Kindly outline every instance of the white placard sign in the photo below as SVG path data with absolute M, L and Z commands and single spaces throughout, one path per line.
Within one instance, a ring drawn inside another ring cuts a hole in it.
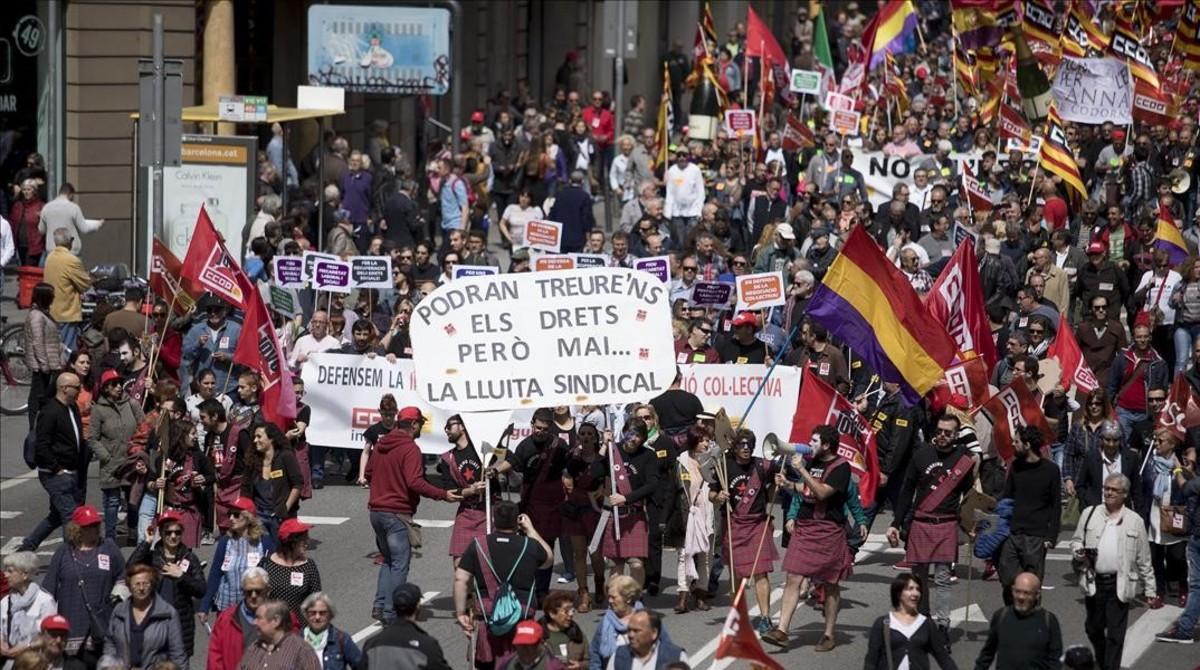
M 1063 120 L 1089 124 L 1099 124 L 1110 122 L 1119 125 L 1132 124 L 1133 90 L 1128 64 L 1116 58 L 1076 58 L 1064 56 L 1056 71 L 1052 91 L 1058 113 Z
M 413 313 L 411 332 L 420 395 L 434 406 L 461 411 L 485 411 L 580 404 L 604 404 L 657 395 L 669 386 L 674 376 L 674 352 L 667 286 L 643 273 L 625 268 L 587 268 L 539 273 L 462 278 L 442 286 L 419 303 Z
M 785 440 L 790 433 L 800 387 L 801 368 L 783 365 L 776 366 L 749 416 L 744 418 L 746 408 L 762 381 L 769 366 L 744 364 L 692 364 L 680 366 L 681 388 L 696 395 L 705 407 L 724 407 L 734 427 L 742 422 L 757 435 L 756 453 L 761 454 L 761 440 L 767 433 L 774 432 Z

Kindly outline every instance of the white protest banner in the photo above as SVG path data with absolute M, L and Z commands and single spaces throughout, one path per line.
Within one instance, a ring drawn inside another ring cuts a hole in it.
M 735 278 L 737 291 L 737 311 L 765 309 L 786 304 L 786 292 L 782 272 L 766 272 L 738 276 Z
M 540 220 L 532 220 L 526 223 L 525 232 L 525 244 L 529 248 L 558 254 L 561 250 L 561 241 L 563 224 L 559 222 Z
M 681 388 L 696 395 L 705 407 L 724 407 L 734 427 L 743 426 L 753 431 L 757 437 L 756 453 L 761 453 L 761 440 L 769 431 L 785 437 L 790 433 L 800 387 L 801 368 L 783 365 L 776 366 L 749 416 L 745 416 L 745 410 L 762 381 L 769 366 L 742 364 L 719 365 L 711 364 L 679 365 L 682 376 Z
M 364 447 L 363 434 L 368 427 L 380 420 L 378 409 L 380 397 L 385 393 L 392 393 L 400 407 L 417 406 L 428 419 L 417 441 L 423 453 L 437 455 L 450 448 L 443 431 L 444 423 L 455 411 L 436 408 L 424 402 L 415 391 L 415 376 L 412 360 L 402 359 L 390 363 L 383 357 L 368 358 L 364 356 L 333 353 L 317 353 L 310 356 L 302 367 L 301 376 L 305 383 L 305 401 L 313 412 L 306 436 L 311 443 L 332 447 L 360 449 Z M 515 430 L 511 440 L 513 446 L 530 434 L 531 409 L 512 412 Z M 499 435 L 472 436 L 478 446 L 485 439 L 494 444 Z
M 820 93 L 821 75 L 818 71 L 812 71 L 796 69 L 791 70 L 790 88 L 792 92 L 809 95 L 816 95 Z
M 753 110 L 735 109 L 725 110 L 725 127 L 728 133 L 739 138 L 755 134 L 756 124 L 756 112 Z
M 302 256 L 303 260 L 304 276 L 305 281 L 312 282 L 314 278 L 314 269 L 316 261 L 320 260 L 333 261 L 341 260 L 335 255 L 319 252 L 309 251 L 305 251 Z
M 1052 87 L 1052 92 L 1059 115 L 1065 121 L 1093 124 L 1109 122 L 1119 125 L 1132 124 L 1133 88 L 1127 63 L 1116 58 L 1077 58 L 1064 56 L 1057 69 Z
M 313 274 L 313 289 L 342 293 L 351 293 L 351 267 L 349 263 L 333 260 L 317 259 L 314 265 Z
M 868 190 L 868 197 L 873 206 L 878 207 L 887 203 L 892 197 L 894 186 L 899 183 L 912 184 L 914 172 L 920 167 L 933 168 L 932 156 L 919 156 L 908 158 L 889 156 L 880 152 L 861 152 L 855 151 L 852 167 L 862 174 Z M 982 152 L 951 153 L 949 157 L 952 161 L 969 164 L 974 173 L 982 178 L 980 167 Z M 1002 154 L 997 157 L 997 164 L 1008 165 L 1008 154 Z M 1026 163 L 1031 164 L 1030 158 L 1026 156 Z M 930 181 L 940 181 L 939 177 Z
M 441 286 L 415 306 L 410 330 L 420 395 L 435 406 L 462 411 L 484 411 L 579 404 L 604 404 L 657 395 L 669 386 L 674 376 L 674 346 L 666 285 L 627 268 L 592 268 L 566 271 L 466 278 Z
M 854 99 L 849 96 L 830 91 L 826 93 L 823 103 L 823 106 L 830 111 L 844 111 L 848 112 L 854 110 Z
M 306 287 L 305 264 L 303 257 L 291 256 L 277 256 L 273 259 L 272 268 L 272 283 L 276 286 L 283 289 L 302 288 Z
M 458 279 L 462 277 L 487 276 L 499 274 L 499 268 L 494 266 L 455 265 L 452 269 L 452 279 Z
M 575 263 L 575 267 L 580 268 L 607 267 L 610 258 L 605 254 L 573 253 L 571 255 Z
M 369 289 L 388 289 L 393 288 L 391 265 L 391 256 L 356 256 L 348 259 L 351 272 L 351 284 L 352 288 Z
M 576 268 L 576 262 L 574 256 L 570 254 L 537 254 L 535 253 L 532 258 L 533 262 L 532 268 L 534 272 L 540 272 L 562 270 L 571 270 Z
M 634 269 L 640 271 L 648 273 L 655 276 L 665 283 L 670 283 L 670 260 L 669 256 L 657 256 L 635 259 L 633 263 Z

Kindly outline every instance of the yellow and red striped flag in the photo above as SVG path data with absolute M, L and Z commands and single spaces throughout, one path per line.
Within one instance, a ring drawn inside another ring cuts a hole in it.
M 1060 177 L 1067 186 L 1078 195 L 1080 200 L 1087 199 L 1087 192 L 1081 177 L 1075 157 L 1067 142 L 1063 121 L 1059 116 L 1056 108 L 1052 102 L 1046 122 L 1046 130 L 1039 154 L 1039 165 L 1047 171 Z

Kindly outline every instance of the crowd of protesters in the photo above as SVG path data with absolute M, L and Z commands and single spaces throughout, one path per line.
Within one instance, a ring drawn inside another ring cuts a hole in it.
M 855 403 L 876 431 L 882 488 L 866 510 L 831 425 L 813 431 L 810 457 L 759 457 L 762 437 L 744 429 L 724 434 L 713 410 L 679 387 L 623 407 L 619 434 L 604 407 L 541 408 L 532 415 L 531 435 L 490 468 L 457 415 L 443 425 L 449 448 L 429 474 L 416 441 L 426 417 L 385 394 L 361 455 L 306 442 L 311 416 L 296 378 L 300 415 L 283 428 L 264 420 L 259 375 L 233 363 L 241 315 L 212 295 L 183 319 L 135 288 L 122 309 L 102 307 L 84 324 L 79 301 L 91 282 L 78 257 L 81 236 L 103 224 L 84 219 L 68 183 L 47 203 L 45 168 L 34 154 L 17 176 L 7 217 L 20 263 L 46 266 L 26 320 L 30 439 L 39 481 L 49 497 L 48 516 L 3 563 L 9 592 L 0 608 L 0 656 L 16 667 L 183 668 L 195 654 L 195 622 L 210 627 L 206 667 L 449 667 L 437 642 L 417 625 L 421 591 L 407 580 L 413 548 L 421 543 L 413 518 L 421 497 L 458 503 L 452 542 L 455 613 L 481 668 L 688 667 L 661 616 L 642 603 L 664 589 L 663 547 L 677 550 L 677 614 L 709 610 L 721 596 L 720 578 L 745 581 L 761 612 L 752 625 L 765 642 L 787 648 L 793 612 L 807 598 L 824 612 L 818 653 L 850 641 L 836 626 L 842 583 L 881 508 L 894 511 L 887 540 L 908 545 L 887 613 L 868 633 L 866 667 L 954 665 L 948 595 L 961 570 L 959 517 L 972 492 L 995 499 L 1004 530 L 984 559 L 1004 594 L 976 668 L 1083 662 L 1088 650 L 1065 650 L 1057 618 L 1038 605 L 1048 552 L 1068 525 L 1095 667 L 1118 668 L 1130 609 L 1177 603 L 1184 613 L 1157 639 L 1191 644 L 1199 613 L 1200 530 L 1197 428 L 1175 433 L 1158 422 L 1175 379 L 1200 393 L 1200 215 L 1194 142 L 1200 94 L 1186 95 L 1179 116 L 1162 125 L 1067 125 L 1067 136 L 1091 198 L 1071 204 L 1066 186 L 1019 150 L 997 154 L 993 129 L 980 122 L 979 100 L 956 93 L 947 8 L 918 2 L 925 44 L 896 57 L 911 102 L 904 112 L 865 95 L 861 139 L 836 135 L 818 102 L 783 95 L 761 116 L 762 147 L 719 131 L 713 142 L 689 138 L 683 85 L 693 57 L 676 43 L 668 54 L 675 122 L 663 138 L 643 93 L 622 101 L 586 84 L 575 53 L 567 53 L 546 101 L 504 90 L 468 116 L 455 154 L 447 137 L 425 146 L 419 165 L 389 141 L 395 129 L 377 120 L 361 150 L 332 132 L 298 163 L 285 165 L 277 128 L 258 165 L 257 215 L 243 231 L 246 273 L 267 280 L 272 258 L 316 249 L 339 255 L 390 255 L 393 287 L 319 299 L 302 290 L 303 316 L 276 321 L 288 363 L 297 370 L 314 353 L 412 358 L 408 326 L 413 307 L 465 265 L 533 272 L 524 227 L 538 218 L 562 223 L 562 251 L 602 254 L 613 267 L 631 267 L 635 258 L 668 255 L 677 363 L 793 365 L 808 368 Z M 1023 380 L 1056 437 L 1023 427 L 1013 437 L 1011 463 L 976 428 L 967 398 L 906 404 L 899 391 L 804 312 L 851 230 L 866 229 L 919 295 L 926 294 L 954 251 L 955 227 L 975 235 L 982 294 L 1001 359 L 989 374 L 995 387 Z M 337 595 L 325 593 L 298 508 L 333 475 L 364 486 L 381 566 L 371 615 L 386 626 L 361 648 L 333 623 Z M 693 285 L 775 270 L 785 277 L 788 304 L 767 314 L 694 304 Z M 746 24 L 739 22 L 711 47 L 733 104 L 757 106 L 761 75 L 746 53 Z M 914 173 L 875 207 L 853 156 L 876 151 L 913 160 Z M 1101 385 L 1087 394 L 1056 383 L 1049 352 L 1065 323 Z M 838 74 L 870 17 L 849 2 L 825 13 Z M 976 152 L 991 211 L 969 206 L 951 152 Z M 786 43 L 797 67 L 814 68 L 812 17 L 803 3 Z M 520 505 L 491 500 L 493 533 L 486 532 L 486 485 L 520 473 Z M 1163 216 L 1181 228 L 1189 256 L 1180 263 L 1155 243 Z M 38 584 L 35 549 L 60 526 L 64 539 Z M 812 142 L 783 146 L 786 116 L 802 117 Z M 102 507 L 85 505 L 89 461 L 99 461 Z M 787 573 L 781 613 L 771 617 L 770 575 Z M 572 617 L 604 611 L 590 642 Z M 562 554 L 561 580 L 575 591 L 551 588 L 557 550 Z M 1171 56 L 1160 43 L 1154 62 L 1169 69 Z M 216 543 L 206 568 L 194 550 Z M 631 474 L 611 482 L 615 462 Z

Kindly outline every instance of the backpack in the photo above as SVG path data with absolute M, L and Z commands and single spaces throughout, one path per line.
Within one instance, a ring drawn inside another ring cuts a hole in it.
M 492 612 L 484 614 L 484 619 L 490 634 L 498 637 L 508 635 L 524 617 L 526 611 L 531 607 L 533 592 L 531 588 L 526 604 L 522 605 L 511 584 L 511 579 L 527 550 L 529 543 L 528 537 L 526 537 L 520 553 L 508 575 L 504 580 L 499 582 L 493 594 Z M 496 580 L 500 580 L 487 553 L 476 538 L 477 551 Z M 475 587 L 477 602 L 481 604 L 484 602 L 476 582 Z

